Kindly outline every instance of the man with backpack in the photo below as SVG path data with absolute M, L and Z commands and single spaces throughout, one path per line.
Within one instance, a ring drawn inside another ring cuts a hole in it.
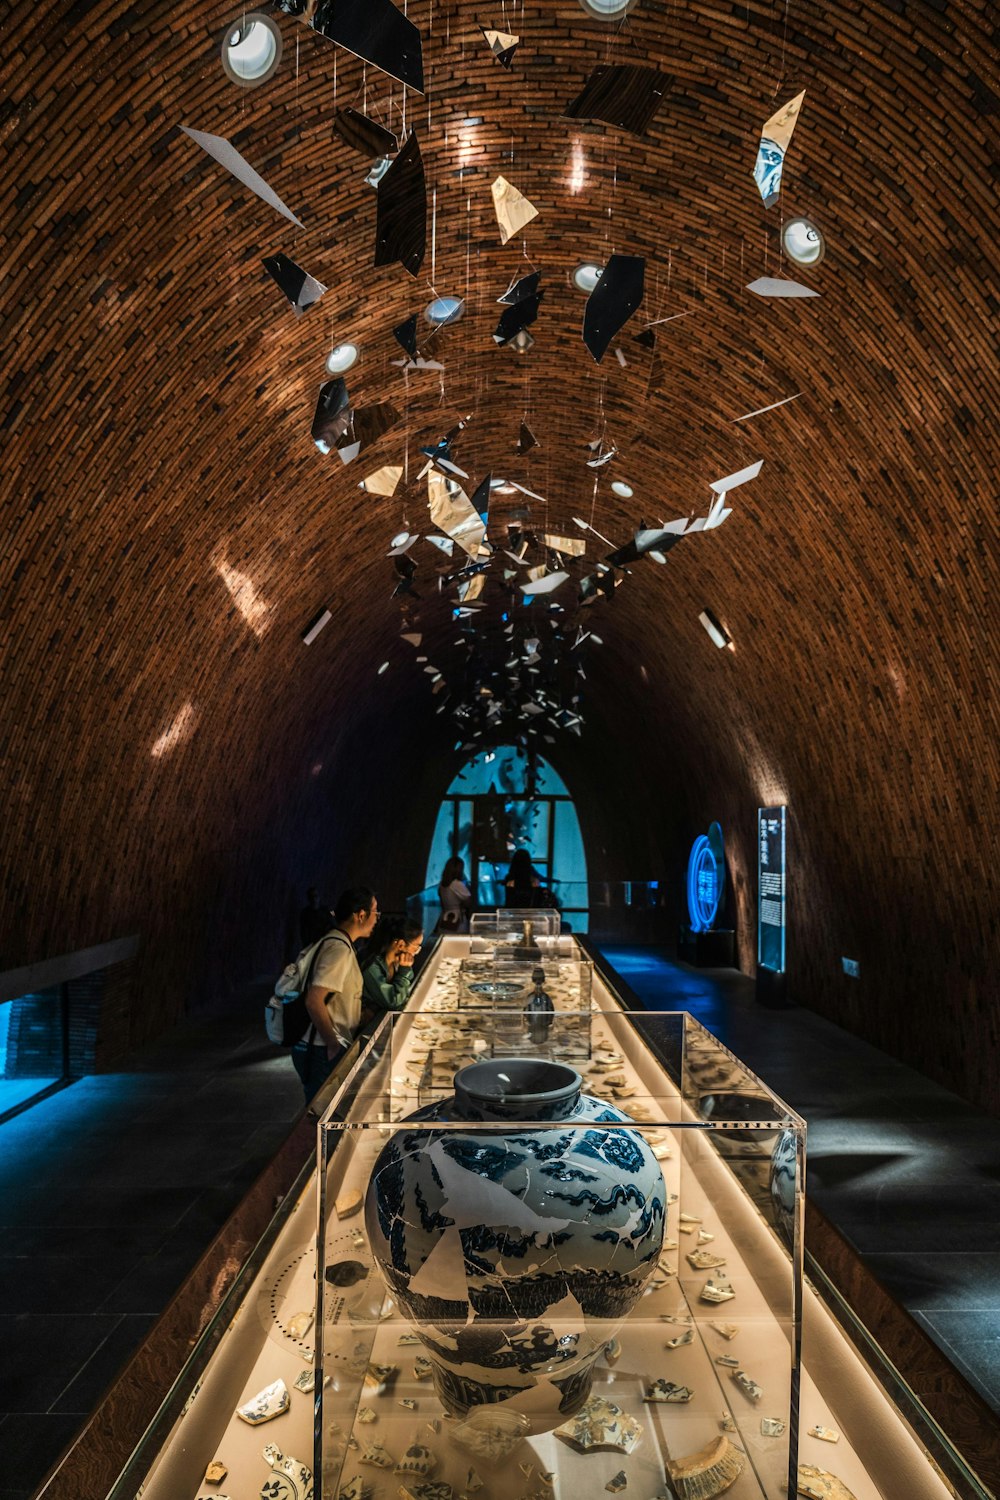
M 368 887 L 353 887 L 343 891 L 333 910 L 336 924 L 316 948 L 304 992 L 304 1002 L 308 1023 L 303 1035 L 292 1048 L 293 1063 L 302 1082 L 307 1104 L 315 1096 L 349 1046 L 360 1023 L 363 982 L 354 944 L 371 934 L 378 916 L 378 904 L 374 893 Z

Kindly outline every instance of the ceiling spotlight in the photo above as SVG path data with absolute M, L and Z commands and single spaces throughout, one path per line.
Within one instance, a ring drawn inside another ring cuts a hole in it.
M 345 342 L 334 347 L 328 356 L 326 362 L 326 368 L 329 373 L 337 375 L 345 373 L 357 362 L 359 355 L 359 347 L 351 342 Z
M 429 303 L 425 310 L 425 316 L 428 322 L 438 328 L 455 322 L 462 316 L 464 309 L 464 299 L 452 296 L 444 296 L 436 298 Z
M 585 262 L 578 265 L 572 274 L 573 283 L 577 289 L 589 295 L 596 287 L 603 273 L 604 267 L 596 263 Z
M 221 48 L 221 59 L 224 71 L 230 80 L 243 87 L 255 87 L 272 76 L 281 62 L 282 40 L 280 29 L 269 17 L 257 12 L 249 12 L 240 16 L 239 20 L 226 29 Z
M 783 228 L 782 239 L 785 252 L 795 264 L 803 266 L 817 265 L 823 258 L 825 253 L 825 241 L 821 231 L 810 219 L 800 217 L 787 222 Z
M 580 0 L 581 7 L 589 16 L 610 21 L 619 19 L 632 9 L 638 0 Z
M 611 483 L 611 489 L 614 494 L 624 499 L 628 499 L 632 497 L 634 493 L 633 487 L 621 480 L 617 480 Z
M 705 609 L 699 614 L 699 620 L 711 639 L 719 648 L 734 650 L 732 639 L 721 624 L 709 610 Z

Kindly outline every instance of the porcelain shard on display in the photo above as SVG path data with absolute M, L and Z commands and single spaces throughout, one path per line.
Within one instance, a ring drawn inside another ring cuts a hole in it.
M 290 1403 L 290 1395 L 284 1381 L 279 1379 L 264 1388 L 237 1409 L 236 1415 L 242 1420 L 250 1425 L 258 1425 L 273 1419 L 288 1410 Z
M 696 1452 L 676 1461 L 667 1461 L 667 1471 L 677 1500 L 708 1500 L 730 1488 L 740 1476 L 745 1466 L 745 1456 L 730 1443 L 725 1436 L 720 1436 Z
M 442 1481 L 417 1481 L 409 1480 L 400 1485 L 398 1493 L 402 1500 L 453 1500 L 453 1489 L 451 1485 Z
M 362 1450 L 359 1462 L 377 1468 L 388 1469 L 393 1467 L 395 1461 L 385 1448 L 380 1442 L 375 1442 Z
M 725 1258 L 701 1249 L 686 1253 L 686 1258 L 693 1269 L 698 1270 L 712 1270 L 720 1268 L 726 1263 Z
M 694 1337 L 694 1332 L 693 1328 L 688 1328 L 672 1339 L 667 1341 L 665 1347 L 668 1349 L 676 1349 L 692 1344 Z
M 572 1420 L 555 1429 L 555 1435 L 582 1452 L 613 1451 L 628 1455 L 634 1450 L 642 1434 L 642 1425 L 618 1406 L 602 1397 L 592 1397 Z
M 829 1443 L 835 1443 L 839 1441 L 840 1434 L 834 1429 L 817 1424 L 807 1430 L 807 1435 Z
M 800 1464 L 797 1471 L 798 1494 L 808 1500 L 856 1500 L 855 1496 L 839 1478 L 812 1465 Z
M 780 1418 L 766 1417 L 761 1419 L 761 1435 L 768 1437 L 779 1437 L 783 1435 L 786 1429 L 786 1422 Z
M 643 1400 L 650 1403 L 675 1404 L 685 1404 L 693 1398 L 693 1391 L 689 1388 L 664 1379 L 660 1378 L 650 1384 L 645 1391 Z
M 274 1444 L 267 1444 L 263 1450 L 263 1457 L 272 1470 L 272 1477 L 264 1483 L 260 1491 L 261 1500 L 313 1500 L 314 1488 L 312 1470 L 296 1458 L 284 1455 Z
M 219 1484 L 226 1478 L 228 1471 L 227 1466 L 219 1459 L 213 1461 L 207 1466 L 204 1477 L 204 1482 L 211 1484 Z
M 738 1369 L 733 1372 L 733 1379 L 749 1400 L 755 1403 L 761 1399 L 763 1393 L 761 1387 L 745 1371 Z
M 530 1431 L 529 1419 L 520 1412 L 486 1408 L 481 1408 L 472 1412 L 466 1421 L 449 1428 L 449 1436 L 454 1442 L 467 1451 L 490 1462 L 496 1462 L 507 1456 Z
M 436 1460 L 429 1448 L 420 1444 L 413 1444 L 406 1451 L 403 1457 L 395 1464 L 395 1473 L 403 1475 L 408 1475 L 422 1478 L 427 1476 L 435 1466 Z
M 730 1283 L 709 1278 L 700 1294 L 701 1300 L 712 1303 L 721 1303 L 735 1298 L 735 1292 Z
M 624 1470 L 619 1470 L 617 1474 L 605 1484 L 605 1490 L 614 1494 L 624 1491 L 628 1486 L 628 1479 Z
M 713 1330 L 728 1341 L 730 1341 L 736 1337 L 739 1332 L 739 1327 L 730 1323 L 714 1321 L 709 1324 Z
M 372 1488 L 359 1474 L 351 1478 L 348 1482 L 340 1487 L 338 1500 L 369 1500 Z
M 293 1384 L 293 1388 L 301 1392 L 306 1393 L 312 1392 L 315 1387 L 316 1371 L 312 1368 L 307 1368 L 302 1370 L 296 1378 Z

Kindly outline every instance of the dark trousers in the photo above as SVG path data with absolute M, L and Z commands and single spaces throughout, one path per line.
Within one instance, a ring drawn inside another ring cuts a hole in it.
M 293 1063 L 304 1089 L 306 1104 L 309 1104 L 329 1076 L 343 1052 L 338 1053 L 333 1059 L 328 1059 L 326 1047 L 300 1042 L 293 1047 L 292 1052 Z

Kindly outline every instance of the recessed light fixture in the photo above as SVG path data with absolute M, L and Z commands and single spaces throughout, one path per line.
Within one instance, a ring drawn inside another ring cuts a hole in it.
M 326 359 L 326 369 L 332 374 L 342 374 L 354 366 L 358 359 L 360 350 L 357 345 L 349 342 L 337 344 L 332 350 Z
M 711 639 L 719 648 L 734 650 L 732 639 L 721 624 L 709 610 L 705 609 L 699 614 L 699 620 Z
M 633 488 L 625 482 L 620 480 L 612 481 L 611 489 L 614 494 L 624 499 L 628 499 L 632 497 L 634 493 Z
M 620 18 L 633 8 L 638 0 L 580 0 L 581 7 L 591 17 L 612 21 Z
M 425 309 L 425 316 L 428 322 L 437 327 L 441 327 L 455 322 L 461 317 L 464 310 L 464 302 L 462 298 L 451 296 L 440 296 L 431 301 Z
M 224 71 L 230 80 L 243 87 L 255 87 L 272 76 L 280 63 L 282 52 L 282 39 L 280 30 L 271 18 L 258 12 L 248 12 L 228 27 L 222 41 L 221 58 Z
M 572 275 L 573 282 L 578 290 L 590 294 L 596 287 L 603 273 L 604 267 L 596 263 L 586 262 L 577 266 Z
M 788 221 L 783 228 L 782 235 L 783 246 L 787 255 L 796 265 L 807 266 L 817 265 L 823 258 L 825 253 L 825 241 L 822 233 L 816 224 L 803 216 Z

